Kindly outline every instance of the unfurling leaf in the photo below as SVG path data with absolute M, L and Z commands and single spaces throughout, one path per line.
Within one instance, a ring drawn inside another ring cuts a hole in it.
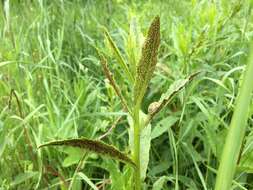
M 151 103 L 148 109 L 148 115 L 149 115 L 147 123 L 164 107 L 171 101 L 174 96 L 175 95 L 191 82 L 200 72 L 199 70 L 198 72 L 191 74 L 188 78 L 184 79 L 178 80 L 173 83 L 172 84 L 166 93 L 162 95 L 159 101 Z
M 160 42 L 160 20 L 158 16 L 153 20 L 150 27 L 149 28 L 148 34 L 144 43 L 144 45 L 142 49 L 142 54 L 138 65 L 135 79 L 134 92 L 134 103 L 139 104 L 142 100 L 147 88 L 149 82 L 152 76 L 155 69 L 155 67 L 157 63 L 157 58 L 158 50 Z
M 80 138 L 78 139 L 71 139 L 54 141 L 43 144 L 38 147 L 39 148 L 47 146 L 68 146 L 80 148 L 90 152 L 94 152 L 101 155 L 110 157 L 114 159 L 119 160 L 126 163 L 130 164 L 135 167 L 135 163 L 133 162 L 131 158 L 130 158 L 125 154 L 120 151 L 113 146 L 106 144 L 100 141 L 87 139 L 85 138 Z

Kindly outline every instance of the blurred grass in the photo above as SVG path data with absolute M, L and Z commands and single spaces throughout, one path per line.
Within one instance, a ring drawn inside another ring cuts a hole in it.
M 6 0 L 1 3 L 0 34 L 0 189 L 66 189 L 74 173 L 79 160 L 83 153 L 68 148 L 59 150 L 53 149 L 37 150 L 37 145 L 50 140 L 78 137 L 96 138 L 108 130 L 118 116 L 122 115 L 120 101 L 104 79 L 94 45 L 106 54 L 110 64 L 118 73 L 116 77 L 120 79 L 120 71 L 104 37 L 102 27 L 105 26 L 121 51 L 123 57 L 130 61 L 135 61 L 131 55 L 132 42 L 129 38 L 129 25 L 135 21 L 140 31 L 146 31 L 150 21 L 156 14 L 161 16 L 161 46 L 159 52 L 158 68 L 151 82 L 143 107 L 145 111 L 150 103 L 158 100 L 162 92 L 166 91 L 174 80 L 182 78 L 196 70 L 206 70 L 205 76 L 196 81 L 175 100 L 153 123 L 153 129 L 160 126 L 164 132 L 152 140 L 152 147 L 146 182 L 146 189 L 213 189 L 215 182 L 216 170 L 234 107 L 234 103 L 241 81 L 240 77 L 248 55 L 249 43 L 252 39 L 252 15 L 249 0 L 222 1 L 194 0 L 189 1 L 163 0 L 152 1 L 118 0 L 99 1 L 101 0 L 33 1 Z M 110 185 L 120 174 L 120 164 L 105 160 L 95 155 L 90 155 L 78 179 L 73 185 L 73 189 L 91 189 L 87 183 L 108 189 L 118 188 L 115 184 Z M 248 121 L 244 149 L 241 156 L 242 161 L 235 178 L 233 189 L 253 189 L 252 174 L 253 169 L 251 152 L 252 148 L 252 113 L 253 107 L 251 104 L 251 117 Z M 128 142 L 126 121 L 125 117 L 105 140 L 122 150 Z M 11 109 L 7 108 L 12 88 L 16 93 L 24 116 L 19 115 L 17 101 L 12 96 Z M 178 119 L 173 125 L 169 125 L 171 113 Z M 27 137 L 31 142 L 32 150 L 27 143 Z M 28 137 L 24 134 L 26 128 L 28 132 Z M 121 88 L 128 88 L 125 84 Z

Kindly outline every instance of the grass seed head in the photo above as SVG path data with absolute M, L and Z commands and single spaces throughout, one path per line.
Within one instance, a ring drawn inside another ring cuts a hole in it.
M 145 93 L 148 83 L 150 80 L 154 71 L 155 67 L 157 63 L 157 58 L 158 50 L 160 42 L 160 19 L 157 15 L 157 17 L 155 17 L 149 28 L 147 36 L 144 45 L 142 49 L 142 55 L 140 59 L 139 63 L 137 67 L 137 73 L 135 78 L 134 95 L 135 103 L 137 102 L 141 102 L 142 99 Z

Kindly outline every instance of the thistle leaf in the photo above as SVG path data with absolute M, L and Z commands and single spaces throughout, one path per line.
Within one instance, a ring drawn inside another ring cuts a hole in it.
M 156 66 L 157 62 L 157 58 L 158 50 L 160 42 L 160 21 L 159 16 L 155 17 L 149 28 L 148 34 L 144 43 L 144 45 L 142 49 L 142 55 L 140 59 L 139 63 L 137 67 L 137 71 L 135 79 L 134 92 L 134 103 L 136 104 L 140 104 L 146 91 L 149 81 L 150 81 Z
M 47 146 L 68 146 L 75 147 L 79 148 L 84 149 L 87 151 L 96 153 L 101 155 L 110 157 L 114 159 L 119 160 L 125 163 L 127 163 L 135 167 L 135 163 L 133 162 L 131 158 L 130 158 L 125 154 L 120 151 L 113 146 L 106 144 L 100 141 L 87 139 L 85 138 L 81 138 L 77 139 L 72 139 L 62 140 L 52 141 L 41 145 L 37 148 L 41 148 Z

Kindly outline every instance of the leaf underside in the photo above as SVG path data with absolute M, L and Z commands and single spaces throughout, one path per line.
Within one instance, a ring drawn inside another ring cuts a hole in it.
M 134 167 L 136 166 L 132 159 L 130 158 L 125 154 L 114 147 L 114 146 L 106 144 L 100 141 L 87 139 L 85 138 L 79 138 L 77 139 L 72 139 L 62 140 L 52 141 L 41 145 L 37 148 L 41 148 L 47 146 L 68 146 L 80 148 L 90 152 L 92 152 L 118 160 L 131 165 Z

